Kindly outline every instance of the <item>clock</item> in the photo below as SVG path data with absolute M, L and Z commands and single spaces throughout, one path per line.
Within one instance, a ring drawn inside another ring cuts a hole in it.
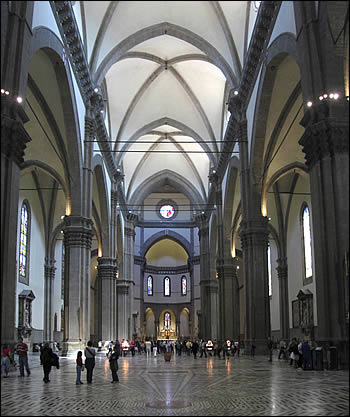
M 169 204 L 167 204 L 161 206 L 159 211 L 161 216 L 166 219 L 169 219 L 173 217 L 175 213 L 175 210 L 173 206 Z

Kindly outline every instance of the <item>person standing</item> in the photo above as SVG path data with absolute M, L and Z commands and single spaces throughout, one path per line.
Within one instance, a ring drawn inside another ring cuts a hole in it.
M 3 374 L 4 372 L 4 377 L 8 377 L 8 375 L 10 367 L 11 349 L 7 347 L 9 346 L 6 344 L 5 344 L 2 349 L 1 358 L 1 370 Z
M 312 369 L 311 358 L 311 349 L 307 339 L 303 341 L 301 348 L 303 356 L 303 364 L 302 366 L 303 370 L 310 370 Z
M 148 357 L 151 353 L 151 350 L 152 344 L 150 340 L 146 340 L 145 344 L 146 346 L 146 354 Z
M 152 343 L 153 356 L 156 357 L 157 357 L 157 344 L 154 340 Z
M 281 339 L 279 347 L 280 347 L 278 359 L 280 359 L 282 355 L 285 360 L 286 358 L 286 342 L 282 339 Z
M 255 357 L 255 354 L 256 346 L 254 342 L 254 340 L 251 345 L 251 356 L 254 357 Z
M 294 362 L 294 368 L 298 368 L 299 353 L 298 348 L 298 343 L 296 338 L 293 338 L 289 348 L 290 354 L 291 363 L 289 364 L 293 365 Z
M 87 383 L 90 384 L 92 383 L 93 370 L 95 366 L 95 360 L 96 352 L 95 348 L 92 347 L 92 341 L 88 341 L 87 346 L 84 351 L 85 357 L 85 365 L 87 372 Z
M 76 385 L 84 384 L 81 381 L 81 373 L 84 368 L 82 357 L 82 351 L 78 351 L 77 353 L 76 364 L 76 373 L 77 371 Z
M 206 347 L 206 343 L 205 340 L 202 340 L 200 344 L 200 358 L 202 358 L 203 354 L 204 354 L 207 359 Z
M 192 345 L 192 350 L 194 358 L 195 360 L 199 349 L 199 345 L 196 340 L 195 340 Z
M 192 343 L 189 339 L 186 343 L 187 356 L 190 356 L 192 347 Z
M 115 383 L 120 381 L 119 380 L 117 373 L 118 369 L 118 361 L 120 353 L 120 349 L 119 351 L 117 345 L 115 345 L 112 352 L 109 353 L 109 359 L 110 367 L 112 374 L 112 379 L 111 383 Z
M 240 343 L 238 340 L 237 345 L 235 344 L 236 349 L 237 353 L 237 358 L 239 358 L 240 354 Z
M 28 363 L 28 355 L 27 357 L 28 348 L 27 344 L 23 342 L 23 338 L 21 337 L 17 340 L 19 340 L 18 344 L 16 346 L 16 352 L 19 356 L 19 361 L 20 377 L 24 377 L 24 367 L 26 370 L 28 378 L 31 374 Z
M 52 348 L 51 348 L 49 343 L 47 342 L 46 342 L 43 347 L 40 353 L 40 362 L 43 367 L 44 375 L 43 381 L 46 383 L 50 382 L 49 376 L 51 369 L 53 354 Z
M 272 362 L 273 348 L 273 342 L 271 338 L 272 337 L 268 337 L 267 345 L 269 353 L 269 362 Z

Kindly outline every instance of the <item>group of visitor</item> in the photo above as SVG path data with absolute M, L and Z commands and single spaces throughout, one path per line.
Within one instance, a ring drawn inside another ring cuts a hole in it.
M 298 338 L 292 338 L 289 342 L 285 339 L 281 339 L 278 345 L 279 354 L 278 355 L 278 360 L 282 359 L 289 360 L 290 366 L 294 366 L 296 368 L 301 368 L 304 370 L 312 370 L 312 351 L 313 347 L 311 347 L 307 339 L 301 340 L 296 339 Z M 268 337 L 267 345 L 269 353 L 269 361 L 272 362 L 273 343 L 272 339 Z
M 119 340 L 107 342 L 106 346 L 108 350 L 107 355 L 112 375 L 112 383 L 118 382 L 118 360 L 121 355 L 125 356 L 129 350 L 133 357 L 136 353 L 156 356 L 166 352 L 174 353 L 178 356 L 184 355 L 191 356 L 197 360 L 197 354 L 201 357 L 215 356 L 221 359 L 221 353 L 223 358 L 237 355 L 239 358 L 241 347 L 240 342 L 215 340 L 211 341 L 186 339 L 173 341 L 169 340 L 162 340 L 154 341 L 148 339 L 142 342 L 135 340 L 130 341 L 123 339 L 120 343 Z M 307 340 L 300 341 L 293 337 L 289 342 L 283 339 L 278 343 L 278 359 L 289 360 L 289 365 L 306 370 L 313 369 L 312 360 L 312 349 Z M 18 361 L 20 377 L 24 377 L 26 369 L 27 377 L 31 375 L 28 360 L 28 346 L 20 337 L 13 353 L 6 343 L 2 349 L 1 366 L 4 377 L 8 377 L 9 370 L 11 365 L 17 365 L 13 357 L 14 352 L 18 355 Z M 85 362 L 83 362 L 83 352 L 78 350 L 76 361 L 76 385 L 82 385 L 81 374 L 86 368 L 87 384 L 92 384 L 93 370 L 95 366 L 95 359 L 97 351 L 90 340 L 84 350 Z M 40 355 L 40 362 L 43 367 L 45 384 L 50 382 L 49 377 L 52 365 L 59 368 L 59 359 L 55 345 L 46 342 L 41 346 Z M 269 356 L 269 361 L 272 361 L 273 350 L 276 345 L 271 338 L 267 339 L 267 345 Z M 251 342 L 251 354 L 254 358 L 256 346 Z M 100 345 L 98 351 L 102 350 Z

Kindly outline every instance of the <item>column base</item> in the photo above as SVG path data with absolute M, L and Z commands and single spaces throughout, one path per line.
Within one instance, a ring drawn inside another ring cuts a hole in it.
M 80 351 L 84 351 L 84 350 L 87 345 L 87 341 L 73 340 L 69 340 L 67 341 L 63 341 L 62 344 L 62 349 L 60 355 L 61 356 L 77 356 L 77 351 L 82 350 Z

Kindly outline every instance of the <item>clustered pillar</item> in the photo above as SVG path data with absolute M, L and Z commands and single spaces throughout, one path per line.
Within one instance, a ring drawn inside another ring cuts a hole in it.
M 64 346 L 65 350 L 75 350 L 81 347 L 81 343 L 85 344 L 90 339 L 90 275 L 90 256 L 92 237 L 92 220 L 79 216 L 65 216 L 64 238 L 65 252 L 65 282 L 64 311 L 65 323 Z

